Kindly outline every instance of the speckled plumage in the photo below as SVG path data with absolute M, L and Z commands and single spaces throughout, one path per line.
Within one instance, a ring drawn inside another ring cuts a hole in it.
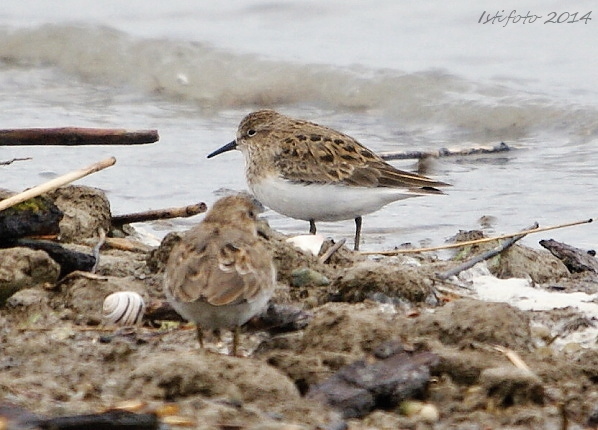
M 199 343 L 203 344 L 202 329 L 230 328 L 234 330 L 233 354 L 236 354 L 237 340 L 237 328 L 264 309 L 275 288 L 275 271 L 270 253 L 257 236 L 256 216 L 258 209 L 248 196 L 237 195 L 225 197 L 217 201 L 201 223 L 187 232 L 172 249 L 166 268 L 164 285 L 167 297 L 177 312 L 187 319 L 197 323 Z
M 311 231 L 315 233 L 315 221 L 330 221 L 355 218 L 357 223 L 356 250 L 358 246 L 361 215 L 375 211 L 390 202 L 419 195 L 434 194 L 444 194 L 436 188 L 449 185 L 417 174 L 399 170 L 349 136 L 330 128 L 306 121 L 291 118 L 271 110 L 261 110 L 249 114 L 242 120 L 238 128 L 236 140 L 212 153 L 208 157 L 237 148 L 245 155 L 247 182 L 252 191 L 263 204 L 278 212 L 291 217 L 310 221 Z

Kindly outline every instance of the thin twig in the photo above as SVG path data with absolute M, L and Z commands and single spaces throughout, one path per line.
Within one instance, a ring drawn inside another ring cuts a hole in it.
M 34 187 L 15 195 L 1 201 L 0 202 L 0 211 L 4 210 L 17 204 L 27 200 L 58 188 L 101 170 L 102 170 L 115 164 L 116 160 L 113 156 L 109 158 L 101 161 L 79 170 L 71 172 Z
M 516 352 L 508 348 L 503 347 L 499 345 L 494 345 L 494 349 L 500 352 L 506 356 L 511 362 L 514 366 L 520 369 L 527 371 L 532 372 L 528 365 L 524 361 Z
M 440 246 L 414 249 L 401 249 L 386 251 L 373 251 L 359 252 L 363 255 L 380 255 L 391 256 L 400 254 L 417 253 L 441 250 L 456 248 L 490 242 L 492 241 L 506 239 L 513 237 L 552 230 L 564 228 L 578 225 L 592 223 L 593 219 L 591 218 L 584 220 L 551 226 L 524 231 L 493 237 L 460 242 Z
M 25 157 L 23 158 L 13 158 L 13 159 L 1 162 L 0 161 L 0 165 L 9 165 L 17 161 L 28 161 L 33 159 L 30 157 Z
M 151 251 L 152 247 L 142 242 L 126 238 L 110 238 L 106 238 L 104 246 L 113 249 L 132 252 L 142 253 Z
M 346 243 L 346 238 L 343 238 L 328 249 L 323 255 L 319 257 L 319 262 L 323 264 L 327 262 L 328 259 Z
M 451 269 L 436 275 L 440 280 L 445 280 L 459 273 L 472 267 L 479 262 L 487 260 L 501 253 L 526 235 L 521 233 L 520 235 L 512 237 L 507 240 L 498 246 L 490 250 L 478 255 Z M 532 227 L 526 229 L 526 231 L 533 230 L 538 228 L 538 223 L 534 223 Z

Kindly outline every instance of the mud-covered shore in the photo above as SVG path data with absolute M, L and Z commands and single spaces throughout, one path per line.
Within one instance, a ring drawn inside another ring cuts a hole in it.
M 274 252 L 279 284 L 272 302 L 282 309 L 295 309 L 300 322 L 281 330 L 252 320 L 241 336 L 241 357 L 229 357 L 230 333 L 208 342 L 206 350 L 200 350 L 194 330 L 179 321 L 145 318 L 141 326 L 131 329 L 108 327 L 102 321 L 102 302 L 108 294 L 118 291 L 136 291 L 145 299 L 149 315 L 165 301 L 162 289 L 163 265 L 176 234 L 169 235 L 158 249 L 140 246 L 134 251 L 103 247 L 95 276 L 74 273 L 60 279 L 60 266 L 43 251 L 20 248 L 0 249 L 0 284 L 16 286 L 0 310 L 0 428 L 35 428 L 34 419 L 24 418 L 25 411 L 44 417 L 99 413 L 122 406 L 137 413 L 156 413 L 164 428 L 237 429 L 528 429 L 577 429 L 598 427 L 598 339 L 581 342 L 575 335 L 598 324 L 598 315 L 588 316 L 571 307 L 538 311 L 523 310 L 511 304 L 479 300 L 468 286 L 467 276 L 440 281 L 436 274 L 458 264 L 430 256 L 366 257 L 342 247 L 325 263 L 287 242 L 286 237 L 262 224 L 263 240 Z M 516 245 L 485 264 L 496 279 L 527 279 L 534 289 L 594 295 L 598 292 L 598 278 L 593 272 L 570 273 L 562 262 L 547 252 Z M 103 193 L 84 187 L 67 187 L 53 197 L 65 214 L 60 227 L 63 246 L 89 254 L 97 241 L 98 226 L 109 230 L 110 207 Z

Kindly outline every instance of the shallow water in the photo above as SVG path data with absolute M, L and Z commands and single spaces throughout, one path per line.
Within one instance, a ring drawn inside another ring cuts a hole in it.
M 480 216 L 495 217 L 490 233 L 519 231 L 537 221 L 543 226 L 595 217 L 598 200 L 598 120 L 597 61 L 593 53 L 598 27 L 594 20 L 576 24 L 478 25 L 481 11 L 496 9 L 485 2 L 474 7 L 462 0 L 449 6 L 409 5 L 388 0 L 365 4 L 361 2 L 272 2 L 245 0 L 223 5 L 205 1 L 144 1 L 120 2 L 64 1 L 59 8 L 40 1 L 4 1 L 0 21 L 0 128 L 78 126 L 158 129 L 161 137 L 158 144 L 133 147 L 3 147 L 1 160 L 30 156 L 34 159 L 0 168 L 1 186 L 18 191 L 114 154 L 117 165 L 79 182 L 107 190 L 115 214 L 216 200 L 221 189 L 245 190 L 242 154 L 228 153 L 207 161 L 205 155 L 233 139 L 240 118 L 256 108 L 267 107 L 342 130 L 376 151 L 429 150 L 506 142 L 519 149 L 507 154 L 439 159 L 428 175 L 453 184 L 446 196 L 432 196 L 395 203 L 364 217 L 364 249 L 385 249 L 408 241 L 417 244 L 440 244 L 459 230 L 478 228 Z M 527 237 L 524 242 L 532 246 L 549 237 L 583 248 L 596 248 L 596 225 L 592 224 Z M 289 233 L 306 233 L 308 224 L 269 212 L 265 214 L 274 227 Z M 320 233 L 352 241 L 354 222 L 319 223 Z M 186 228 L 200 218 L 152 224 L 149 228 L 159 236 L 173 228 Z M 525 7 L 545 17 L 557 4 L 535 1 Z M 401 169 L 415 169 L 413 161 L 392 162 Z M 591 10 L 590 1 L 576 3 L 575 10 Z

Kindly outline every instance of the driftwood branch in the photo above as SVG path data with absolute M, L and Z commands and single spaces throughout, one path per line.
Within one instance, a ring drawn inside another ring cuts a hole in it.
M 563 262 L 570 272 L 574 273 L 587 271 L 595 273 L 598 273 L 598 260 L 590 253 L 581 249 L 550 239 L 551 240 L 540 240 L 540 245 L 550 251 L 554 256 L 558 258 Z
M 497 247 L 478 255 L 451 269 L 436 275 L 440 280 L 445 280 L 459 273 L 472 267 L 479 262 L 487 260 L 501 253 L 510 247 L 519 240 L 525 236 L 525 234 L 520 234 L 520 235 L 512 237 L 505 241 Z M 538 228 L 538 224 L 534 222 L 534 225 L 524 230 L 525 231 L 534 230 Z
M 144 144 L 156 142 L 159 138 L 157 130 L 136 130 L 114 129 L 81 128 L 77 127 L 65 127 L 63 128 L 42 128 L 8 129 L 0 130 L 0 146 L 52 145 L 78 146 L 81 145 L 127 145 Z
M 30 157 L 25 157 L 23 158 L 14 158 L 10 160 L 0 162 L 0 165 L 4 166 L 5 165 L 9 165 L 17 161 L 25 161 L 32 160 L 32 158 Z
M 0 201 L 0 211 L 4 210 L 12 206 L 60 187 L 101 170 L 102 170 L 115 164 L 116 160 L 113 156 L 109 158 L 101 161 L 79 170 L 71 172 L 25 191 Z
M 154 210 L 124 215 L 114 216 L 112 218 L 112 225 L 117 227 L 126 224 L 138 222 L 144 222 L 163 219 L 168 219 L 182 217 L 190 217 L 206 211 L 208 206 L 205 203 L 201 202 L 200 203 L 183 207 Z
M 434 151 L 418 151 L 396 152 L 384 152 L 378 154 L 385 160 L 419 159 L 430 157 L 432 157 L 466 156 L 484 154 L 492 154 L 511 151 L 513 148 L 509 146 L 506 143 L 502 142 L 501 143 L 491 147 L 483 147 L 485 146 L 471 148 L 457 149 L 450 149 L 444 148 Z

